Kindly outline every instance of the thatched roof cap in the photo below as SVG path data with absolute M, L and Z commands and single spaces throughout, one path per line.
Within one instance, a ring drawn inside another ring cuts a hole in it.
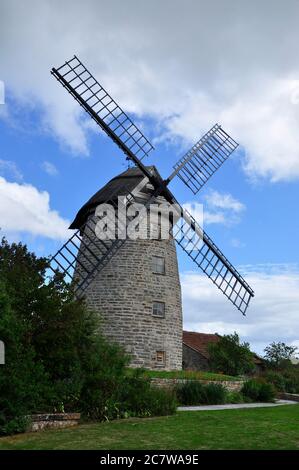
M 78 212 L 74 220 L 69 228 L 72 229 L 79 229 L 85 223 L 88 216 L 95 210 L 98 205 L 112 198 L 116 198 L 127 194 L 135 188 L 141 181 L 144 175 L 136 166 L 125 171 L 112 179 L 102 188 L 91 197 L 82 207 Z M 155 166 L 149 166 L 146 168 L 160 176 Z

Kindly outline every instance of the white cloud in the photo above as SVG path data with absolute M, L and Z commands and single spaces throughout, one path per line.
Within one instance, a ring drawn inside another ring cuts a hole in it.
M 16 180 L 21 181 L 23 178 L 23 176 L 15 162 L 8 160 L 6 160 L 0 159 L 0 175 L 3 176 L 8 176 L 13 178 Z
M 44 171 L 51 176 L 57 176 L 59 172 L 58 171 L 56 167 L 53 163 L 46 161 L 44 161 L 41 166 Z
M 49 69 L 63 62 L 77 53 L 115 98 L 129 111 L 154 117 L 158 128 L 171 139 L 181 137 L 188 146 L 216 122 L 220 122 L 247 150 L 242 166 L 251 178 L 263 177 L 275 182 L 299 179 L 299 64 L 296 59 L 299 36 L 298 24 L 299 4 L 296 0 L 289 0 L 287 4 L 274 0 L 243 2 L 214 0 L 210 2 L 187 0 L 171 0 L 144 2 L 133 0 L 109 2 L 90 0 L 83 3 L 76 0 L 64 0 L 64 8 L 49 0 L 20 2 L 16 0 L 2 0 L 1 5 L 0 33 L 1 49 L 0 54 L 2 79 L 5 83 L 7 92 L 13 93 L 19 104 L 32 108 L 41 107 L 43 128 L 76 153 L 88 154 L 88 128 L 82 120 L 78 104 L 49 75 Z
M 213 224 L 220 224 L 227 225 L 228 221 L 227 217 L 226 216 L 223 212 L 211 212 L 207 210 L 205 210 L 204 213 L 204 224 L 208 225 Z
M 221 193 L 214 190 L 210 190 L 205 197 L 205 205 L 193 201 L 184 203 L 183 206 L 198 222 L 201 226 L 213 224 L 221 224 L 229 226 L 240 222 L 240 213 L 246 209 L 245 205 L 236 199 L 231 194 L 225 193 Z
M 67 236 L 67 228 L 70 222 L 60 217 L 57 211 L 50 209 L 50 201 L 49 194 L 45 191 L 42 192 L 33 186 L 28 184 L 10 183 L 0 176 L 0 224 L 3 234 L 21 232 L 44 236 L 53 239 L 64 240 Z
M 226 210 L 230 210 L 237 213 L 241 212 L 245 209 L 245 205 L 236 199 L 230 194 L 226 193 L 221 193 L 215 190 L 210 190 L 205 197 L 206 202 L 209 207 L 218 209 L 218 208 Z
M 243 317 L 238 311 L 213 284 L 206 276 L 193 272 L 186 272 L 181 275 L 184 311 L 184 329 L 210 333 L 228 334 L 237 331 L 242 339 L 250 342 L 254 350 L 261 354 L 266 345 L 273 341 L 283 341 L 289 344 L 299 345 L 299 332 L 298 328 L 299 320 L 299 266 L 285 265 L 258 265 L 257 269 L 253 266 L 243 268 L 242 272 L 255 292 L 255 296 L 252 300 L 247 311 L 247 316 Z
M 215 190 L 210 190 L 205 196 L 205 205 L 203 215 L 203 220 L 206 225 L 213 224 L 222 224 L 228 226 L 235 224 L 240 222 L 240 214 L 246 209 L 245 205 L 236 199 L 229 193 L 221 193 Z

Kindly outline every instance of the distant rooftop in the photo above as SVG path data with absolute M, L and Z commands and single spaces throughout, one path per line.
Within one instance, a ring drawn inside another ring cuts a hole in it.
M 183 344 L 191 348 L 199 353 L 208 360 L 210 357 L 208 349 L 208 345 L 212 343 L 218 343 L 222 336 L 216 333 L 212 334 L 201 333 L 195 332 L 183 331 Z M 257 354 L 253 352 L 255 364 L 261 364 L 264 362 L 262 358 L 260 358 Z

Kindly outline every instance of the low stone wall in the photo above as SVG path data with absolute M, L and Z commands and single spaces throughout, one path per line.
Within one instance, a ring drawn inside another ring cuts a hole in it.
M 279 399 L 288 400 L 299 402 L 299 394 L 293 394 L 285 392 L 279 392 L 277 395 L 277 396 Z
M 179 385 L 186 384 L 184 383 L 197 381 L 203 384 L 208 384 L 210 383 L 219 384 L 225 387 L 229 391 L 240 391 L 245 381 L 244 380 L 234 381 L 223 381 L 201 380 L 185 379 L 167 378 L 151 378 L 151 384 L 156 387 L 163 388 L 172 389 Z
M 51 414 L 39 414 L 31 415 L 30 418 L 31 424 L 29 425 L 28 432 L 38 431 L 49 428 L 62 428 L 77 425 L 80 419 L 80 413 L 53 413 Z

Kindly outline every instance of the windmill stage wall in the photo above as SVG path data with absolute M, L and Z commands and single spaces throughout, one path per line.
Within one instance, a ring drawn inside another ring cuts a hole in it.
M 110 261 L 96 276 L 85 292 L 85 301 L 90 308 L 99 313 L 102 319 L 102 330 L 105 336 L 123 346 L 131 357 L 131 366 L 136 367 L 143 367 L 153 369 L 164 369 L 173 370 L 182 368 L 182 316 L 181 291 L 175 243 L 171 240 L 127 240 Z M 154 255 L 165 259 L 165 274 L 157 274 L 153 272 L 152 265 Z M 153 303 L 155 302 L 165 302 L 165 317 L 161 318 L 153 315 Z M 78 267 L 75 276 L 80 276 L 80 271 Z M 164 360 L 160 360 L 163 352 Z

